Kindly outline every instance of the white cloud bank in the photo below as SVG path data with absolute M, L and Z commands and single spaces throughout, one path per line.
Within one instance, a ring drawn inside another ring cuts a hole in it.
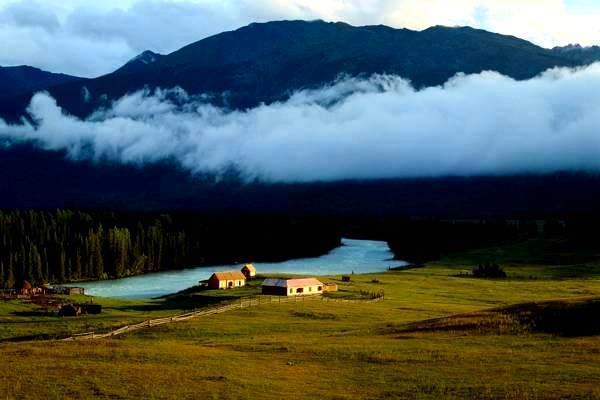
M 0 139 L 16 142 L 34 141 L 43 149 L 66 149 L 70 157 L 77 159 L 111 160 L 122 163 L 143 164 L 171 158 L 192 172 L 220 173 L 234 165 L 247 177 L 271 181 L 296 182 L 383 178 L 554 172 L 563 170 L 600 172 L 600 63 L 580 70 L 552 69 L 534 79 L 519 82 L 492 72 L 453 78 L 443 86 L 416 91 L 406 80 L 391 76 L 374 76 L 368 80 L 344 79 L 320 90 L 298 92 L 285 102 L 262 106 L 246 111 L 227 111 L 190 98 L 181 90 L 136 93 L 117 100 L 110 109 L 97 112 L 85 121 L 66 115 L 47 94 L 36 94 L 28 110 L 37 123 L 12 126 L 0 121 Z
M 398 28 L 424 29 L 434 25 L 469 25 L 505 34 L 512 34 L 545 46 L 564 45 L 575 42 L 584 45 L 600 44 L 600 4 L 595 0 L 328 0 L 107 0 L 101 2 L 84 0 L 0 0 L 0 66 L 26 64 L 54 71 L 90 77 L 111 72 L 145 49 L 167 54 L 190 43 L 226 30 L 232 30 L 253 22 L 283 19 L 324 19 L 330 21 L 343 21 L 356 25 L 386 24 Z

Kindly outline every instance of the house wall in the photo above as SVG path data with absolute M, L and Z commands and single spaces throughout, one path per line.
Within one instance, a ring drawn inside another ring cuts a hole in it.
M 246 268 L 242 268 L 241 272 L 248 278 L 251 278 L 256 276 L 256 272 L 250 270 Z
M 262 294 L 268 295 L 285 296 L 287 295 L 287 290 L 285 287 L 273 286 L 262 286 Z
M 232 285 L 231 288 L 237 288 L 244 287 L 245 285 L 245 280 L 212 280 L 214 281 L 209 281 L 209 287 L 214 288 L 222 289 L 226 289 L 230 288 L 229 284 L 231 281 Z
M 216 289 L 220 288 L 220 281 L 217 279 L 215 279 L 211 278 L 210 280 L 209 278 L 208 284 L 209 288 Z
M 242 268 L 242 274 L 243 274 L 247 276 L 256 276 L 256 272 L 252 271 L 251 271 L 247 268 Z
M 323 292 L 323 286 L 321 285 L 308 286 L 296 288 L 297 287 L 291 288 L 280 287 L 262 286 L 262 293 L 270 295 L 293 296 L 302 296 L 322 294 Z M 298 289 L 302 289 L 302 292 L 298 293 Z
M 323 290 L 322 292 L 323 285 L 310 285 L 312 286 L 308 286 L 297 288 L 287 288 L 287 296 L 300 296 L 311 295 L 322 294 Z M 301 293 L 298 292 L 298 289 L 302 289 Z M 318 289 L 320 288 L 321 290 Z M 291 292 L 289 291 L 292 290 Z

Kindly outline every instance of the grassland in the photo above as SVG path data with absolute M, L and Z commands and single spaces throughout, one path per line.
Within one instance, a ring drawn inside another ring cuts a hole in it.
M 354 296 L 361 290 L 384 290 L 386 301 L 375 303 L 328 303 L 316 302 L 265 305 L 141 331 L 118 339 L 74 343 L 46 341 L 0 342 L 0 398 L 139 398 L 276 399 L 296 397 L 333 399 L 440 398 L 500 399 L 600 399 L 600 331 L 562 332 L 548 329 L 535 318 L 542 309 L 546 319 L 567 318 L 575 310 L 578 322 L 589 317 L 591 328 L 597 326 L 600 277 L 596 255 L 560 253 L 561 244 L 544 241 L 531 241 L 455 255 L 418 269 L 357 276 L 348 284 L 340 282 L 340 296 Z M 107 311 L 101 315 L 67 319 L 30 315 L 32 305 L 11 302 L 0 304 L 0 338 L 5 339 L 41 335 L 54 335 L 91 328 L 98 329 L 170 314 L 237 296 L 256 293 L 256 286 L 241 292 L 189 292 L 163 300 L 99 300 Z M 502 263 L 509 275 L 509 280 L 483 280 L 464 277 L 474 264 L 492 257 Z M 554 251 L 561 255 L 558 262 L 548 255 Z

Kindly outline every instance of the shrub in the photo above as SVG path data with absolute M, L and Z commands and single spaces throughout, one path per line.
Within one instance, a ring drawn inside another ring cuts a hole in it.
M 486 278 L 499 279 L 503 279 L 507 278 L 507 275 L 499 265 L 495 264 L 481 264 L 477 267 L 472 270 L 472 275 L 477 278 Z
M 384 296 L 384 292 L 383 290 L 379 291 L 374 291 L 360 290 L 360 297 L 364 299 L 376 299 L 383 298 Z

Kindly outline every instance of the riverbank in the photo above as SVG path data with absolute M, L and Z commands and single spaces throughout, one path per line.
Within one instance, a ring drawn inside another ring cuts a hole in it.
M 313 276 L 323 276 L 386 271 L 390 265 L 397 265 L 401 263 L 390 261 L 393 256 L 386 242 L 374 241 L 342 239 L 340 246 L 319 257 L 295 259 L 283 262 L 264 263 L 259 262 L 254 264 L 259 273 L 295 274 Z M 204 267 L 174 271 L 167 271 L 110 281 L 102 281 L 79 284 L 85 288 L 87 293 L 95 296 L 130 299 L 159 297 L 178 292 L 209 278 L 211 274 L 218 271 L 239 270 L 242 265 L 218 265 L 210 267 Z

